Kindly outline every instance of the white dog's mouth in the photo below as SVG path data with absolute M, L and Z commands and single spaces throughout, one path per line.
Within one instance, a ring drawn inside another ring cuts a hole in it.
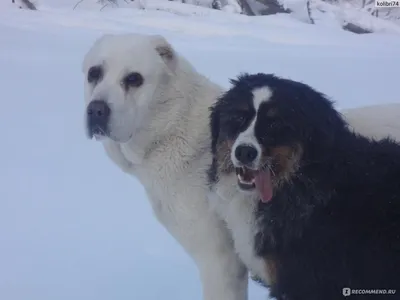
M 115 132 L 107 130 L 107 131 L 103 128 L 99 127 L 95 126 L 97 127 L 88 128 L 87 132 L 88 136 L 89 139 L 93 139 L 96 141 L 104 141 L 105 139 L 109 139 L 117 143 L 126 143 L 130 141 L 133 136 L 132 132 L 131 134 L 121 135 L 116 135 Z
M 92 138 L 93 138 L 97 141 L 102 141 L 106 139 L 106 136 L 101 134 L 94 134 Z
M 91 137 L 103 137 L 107 136 L 106 132 L 102 129 L 100 127 L 96 127 L 95 129 L 94 127 L 92 131 L 91 129 Z
M 109 136 L 109 135 L 104 129 L 99 126 L 88 126 L 87 130 L 88 138 L 90 139 L 101 140 Z

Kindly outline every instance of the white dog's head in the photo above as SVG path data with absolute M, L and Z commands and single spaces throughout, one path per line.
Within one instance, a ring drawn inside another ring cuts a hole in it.
M 137 132 L 146 127 L 150 121 L 148 117 L 150 112 L 158 103 L 163 101 L 162 91 L 174 75 L 176 65 L 175 54 L 171 46 L 162 36 L 156 35 L 124 34 L 120 35 L 106 35 L 96 41 L 84 58 L 83 67 L 85 78 L 86 124 L 89 137 L 108 138 L 118 143 L 125 143 L 131 140 Z

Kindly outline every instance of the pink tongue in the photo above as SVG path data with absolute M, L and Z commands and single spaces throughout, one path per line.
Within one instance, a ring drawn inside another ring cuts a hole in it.
M 271 179 L 271 175 L 269 170 L 264 170 L 266 171 L 260 171 L 255 178 L 255 182 L 256 188 L 260 194 L 261 198 L 261 201 L 265 203 L 270 201 L 272 199 L 273 193 L 272 183 Z

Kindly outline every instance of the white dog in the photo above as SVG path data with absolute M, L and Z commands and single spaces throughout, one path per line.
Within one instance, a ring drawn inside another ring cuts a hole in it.
M 237 254 L 233 244 L 231 233 L 224 222 L 209 209 L 207 195 L 209 191 L 206 172 L 211 162 L 209 116 L 209 109 L 223 89 L 197 72 L 162 36 L 130 35 L 108 35 L 97 40 L 85 57 L 83 65 L 85 76 L 86 125 L 89 136 L 101 141 L 109 157 L 124 171 L 135 176 L 144 186 L 156 216 L 159 220 L 192 257 L 198 268 L 203 286 L 203 300 L 247 300 L 247 288 L 248 280 L 247 269 Z M 364 128 L 364 134 L 372 132 L 376 135 L 384 135 L 387 130 L 381 124 L 399 123 L 397 118 L 390 120 L 373 120 L 374 114 L 367 110 L 368 117 L 360 110 L 353 110 L 360 113 L 352 121 L 356 128 Z

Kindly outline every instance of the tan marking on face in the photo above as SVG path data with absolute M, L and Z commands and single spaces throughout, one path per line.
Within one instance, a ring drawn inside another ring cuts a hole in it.
M 278 265 L 277 261 L 274 257 L 270 255 L 271 256 L 266 256 L 264 259 L 266 275 L 267 276 L 268 282 L 270 285 L 274 285 L 277 283 L 278 277 Z
M 277 146 L 273 148 L 269 151 L 269 157 L 265 158 L 267 164 L 268 162 L 272 170 L 273 180 L 274 185 L 278 186 L 284 182 L 290 181 L 291 178 L 296 171 L 297 171 L 302 154 L 302 148 L 299 143 L 295 146 Z

